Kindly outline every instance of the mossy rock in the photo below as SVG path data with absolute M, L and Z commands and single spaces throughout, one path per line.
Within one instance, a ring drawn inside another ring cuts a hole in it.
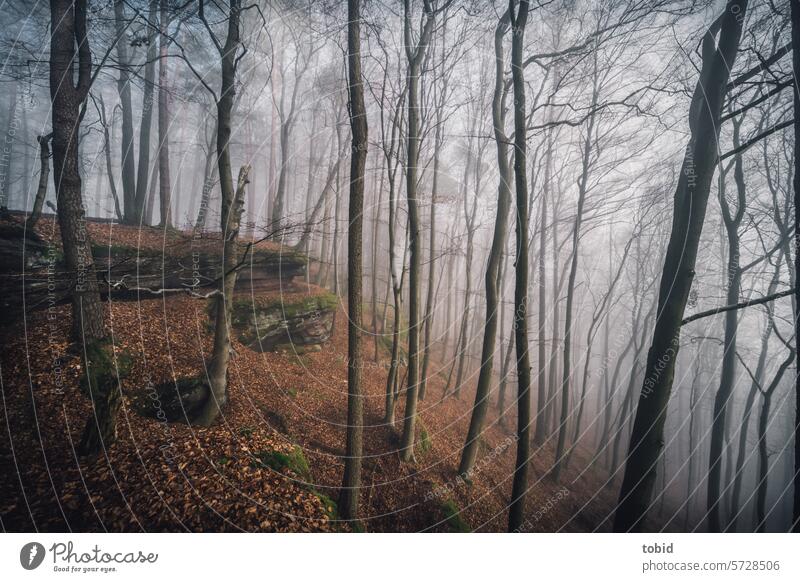
M 440 509 L 442 512 L 446 521 L 446 524 L 451 531 L 455 533 L 468 533 L 472 531 L 471 527 L 461 515 L 461 511 L 456 503 L 452 499 L 448 499 L 440 504 Z
M 270 468 L 279 472 L 284 469 L 288 469 L 295 474 L 305 480 L 309 480 L 311 476 L 309 465 L 300 447 L 295 445 L 291 451 L 287 453 L 271 450 L 263 450 L 256 453 L 254 461 L 256 465 L 266 468 Z
M 420 418 L 417 421 L 417 431 L 416 446 L 418 454 L 423 455 L 427 454 L 432 448 L 433 444 L 430 436 L 426 428 Z
M 239 339 L 255 351 L 278 351 L 284 349 L 295 349 L 302 353 L 313 350 L 308 347 L 324 343 L 330 339 L 333 323 L 333 319 L 338 300 L 335 295 L 326 293 L 309 297 L 294 303 L 286 303 L 279 300 L 262 303 L 245 300 L 235 301 L 232 316 L 232 323 L 239 333 Z

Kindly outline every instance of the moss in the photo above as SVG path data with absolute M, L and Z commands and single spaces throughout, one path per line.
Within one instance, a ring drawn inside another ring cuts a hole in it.
M 417 440 L 417 451 L 422 455 L 423 455 L 430 451 L 432 447 L 432 441 L 429 434 L 420 418 L 417 421 L 419 429 L 419 434 Z
M 461 517 L 461 511 L 457 505 L 451 498 L 441 503 L 440 508 L 445 517 L 448 526 L 454 533 L 468 533 L 472 531 L 472 529 L 468 523 Z
M 231 318 L 232 325 L 237 329 L 246 329 L 252 325 L 254 317 L 264 316 L 273 317 L 278 321 L 289 320 L 302 315 L 316 311 L 325 312 L 335 310 L 338 304 L 338 299 L 334 294 L 328 293 L 308 297 L 294 303 L 288 303 L 281 299 L 274 299 L 263 302 L 257 298 L 249 297 L 234 299 Z M 254 341 L 256 337 L 243 336 L 242 341 Z M 215 311 L 213 305 L 217 302 L 212 302 L 212 307 L 207 308 L 211 317 Z
M 238 432 L 240 436 L 242 436 L 248 438 L 252 437 L 254 431 L 252 427 L 248 426 L 245 426 L 240 428 Z
M 117 259 L 130 257 L 131 258 L 148 258 L 157 257 L 161 258 L 163 256 L 160 251 L 146 248 L 138 248 L 134 246 L 115 244 L 108 244 L 92 243 L 92 255 L 96 258 L 102 258 L 111 257 Z
M 310 477 L 310 468 L 307 461 L 304 456 L 302 450 L 299 446 L 294 446 L 291 452 L 285 453 L 274 451 L 258 451 L 255 455 L 257 465 L 279 471 L 286 468 L 307 481 Z
M 338 520 L 338 506 L 336 502 L 326 495 L 315 490 L 312 491 L 318 499 L 322 502 L 325 512 L 326 516 L 331 520 Z
M 79 381 L 80 389 L 86 396 L 91 397 L 93 389 L 96 393 L 106 390 L 109 386 L 113 386 L 129 375 L 133 361 L 132 357 L 125 351 L 120 352 L 115 355 L 111 344 L 108 340 L 98 341 L 86 345 L 85 350 L 86 365 Z

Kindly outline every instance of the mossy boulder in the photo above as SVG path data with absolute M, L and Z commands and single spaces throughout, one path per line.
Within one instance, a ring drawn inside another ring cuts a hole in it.
M 319 295 L 307 297 L 292 303 L 288 303 L 280 300 L 264 304 L 242 301 L 235 303 L 232 320 L 239 333 L 240 340 L 254 350 L 262 352 L 293 349 L 303 351 L 326 342 L 330 339 L 337 299 L 333 294 L 324 293 Z

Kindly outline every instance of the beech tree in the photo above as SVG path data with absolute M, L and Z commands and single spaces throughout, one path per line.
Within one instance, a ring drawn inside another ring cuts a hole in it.
M 614 527 L 616 531 L 641 530 L 652 497 L 656 466 L 662 448 L 666 406 L 670 395 L 679 343 L 681 322 L 691 287 L 700 234 L 703 223 L 717 156 L 716 144 L 723 96 L 729 79 L 730 69 L 736 58 L 747 6 L 747 0 L 729 0 L 722 14 L 708 28 L 702 43 L 702 67 L 689 112 L 691 136 L 686 151 L 674 199 L 674 213 L 659 294 L 657 319 L 634 423 Z
M 348 0 L 348 79 L 349 109 L 352 135 L 349 208 L 348 253 L 348 408 L 345 468 L 339 504 L 342 517 L 352 520 L 357 519 L 361 478 L 361 465 L 363 453 L 363 404 L 362 370 L 363 366 L 362 343 L 362 240 L 364 179 L 368 140 L 367 122 L 361 73 L 360 24 L 360 0 Z

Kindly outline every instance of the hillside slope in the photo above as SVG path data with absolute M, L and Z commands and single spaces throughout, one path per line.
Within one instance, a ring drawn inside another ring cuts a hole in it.
M 230 372 L 230 400 L 222 422 L 208 429 L 160 420 L 142 412 L 155 401 L 156 386 L 204 374 L 212 339 L 206 301 L 180 293 L 155 297 L 143 295 L 139 301 L 111 301 L 105 308 L 116 351 L 132 360 L 131 372 L 122 382 L 124 403 L 118 424 L 119 439 L 105 454 L 94 460 L 78 459 L 73 449 L 92 407 L 79 388 L 80 357 L 69 349 L 70 312 L 66 304 L 35 312 L 3 330 L 2 379 L 4 414 L 0 419 L 0 518 L 6 531 L 325 531 L 349 529 L 336 521 L 334 502 L 342 473 L 346 407 L 346 314 L 340 304 L 332 337 L 320 347 L 298 353 L 290 347 L 256 352 L 235 335 Z M 365 451 L 361 527 L 368 531 L 505 531 L 515 455 L 513 397 L 503 427 L 492 405 L 477 467 L 469 484 L 457 477 L 459 454 L 467 430 L 473 393 L 465 388 L 460 399 L 441 399 L 444 383 L 434 367 L 426 400 L 421 405 L 416 464 L 401 464 L 397 452 L 400 428 L 382 423 L 387 360 L 366 362 Z M 577 451 L 569 473 L 557 484 L 544 477 L 553 453 L 549 446 L 534 452 L 526 531 L 588 531 L 605 528 L 615 500 L 599 476 L 576 470 L 589 464 Z M 257 303 L 278 301 L 287 306 L 325 291 L 296 281 L 289 287 L 240 293 L 236 301 Z M 138 239 L 158 239 L 151 231 Z M 403 418 L 401 397 L 396 417 Z

